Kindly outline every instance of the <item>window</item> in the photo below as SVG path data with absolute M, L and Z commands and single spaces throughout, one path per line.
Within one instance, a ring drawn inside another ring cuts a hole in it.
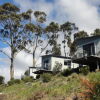
M 49 67 L 49 60 L 47 59 L 45 60 L 44 61 L 44 69 L 48 69 Z
M 67 66 L 71 67 L 71 61 L 69 60 L 65 60 L 64 63 L 64 65 L 68 65 Z
M 84 45 L 83 48 L 83 54 L 87 56 L 95 55 L 95 48 L 94 43 L 89 43 L 91 44 Z

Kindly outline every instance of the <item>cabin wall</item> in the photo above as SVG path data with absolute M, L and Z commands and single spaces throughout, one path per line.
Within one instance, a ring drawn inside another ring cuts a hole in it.
M 64 60 L 65 59 L 61 58 L 52 57 L 51 60 L 52 64 L 51 62 L 51 69 L 52 71 L 55 66 L 57 62 L 58 63 L 62 64 L 62 70 L 66 68 L 67 68 L 69 67 L 64 65 Z
M 62 70 L 66 69 L 70 67 L 71 68 L 75 68 L 79 67 L 79 65 L 75 63 L 72 63 L 72 61 L 70 66 L 66 65 L 64 65 L 64 61 L 71 61 L 71 59 L 67 59 L 61 58 L 52 57 L 51 60 L 51 70 L 53 70 L 54 66 L 55 68 L 56 63 L 61 63 L 62 65 Z
M 79 58 L 83 57 L 83 45 L 90 44 L 90 43 L 94 43 L 95 47 L 95 54 L 100 57 L 100 39 L 95 39 L 91 40 L 91 39 L 83 41 L 84 39 L 81 41 L 80 40 L 80 44 L 79 42 L 76 48 L 77 48 L 77 49 L 75 53 L 75 57 Z
M 96 48 L 96 54 L 99 58 L 100 56 L 100 40 L 98 40 L 95 42 L 96 46 L 95 44 Z
M 35 80 L 37 75 L 37 74 L 32 73 L 38 70 L 35 69 L 37 68 L 29 68 L 30 76 L 32 76 Z

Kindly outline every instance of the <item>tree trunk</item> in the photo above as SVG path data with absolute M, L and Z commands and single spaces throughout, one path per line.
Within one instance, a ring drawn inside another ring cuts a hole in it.
M 64 47 L 65 58 L 66 56 L 66 52 Z
M 33 52 L 33 67 L 37 67 L 35 65 L 35 52 Z
M 11 60 L 10 73 L 10 80 L 14 79 L 14 55 L 15 54 L 11 53 Z

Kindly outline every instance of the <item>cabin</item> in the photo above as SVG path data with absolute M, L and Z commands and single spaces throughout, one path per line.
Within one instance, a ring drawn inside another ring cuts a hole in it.
M 100 64 L 100 36 L 90 36 L 92 37 L 87 37 L 78 39 L 74 42 L 76 42 L 76 51 L 73 57 L 72 56 L 72 61 L 75 63 L 77 63 L 81 65 L 89 65 L 90 66 L 90 70 L 93 71 L 96 69 L 99 69 L 100 67 L 99 68 Z
M 41 67 L 30 67 L 30 76 L 35 76 L 35 79 L 37 74 L 48 73 L 52 73 L 52 72 L 56 65 L 57 67 L 57 65 L 61 66 L 61 71 L 65 69 L 69 68 L 73 69 L 71 68 L 77 68 L 79 65 L 75 63 L 72 63 L 72 61 L 71 57 L 60 56 L 50 55 L 44 55 L 40 58 L 42 58 L 41 64 L 42 62 Z

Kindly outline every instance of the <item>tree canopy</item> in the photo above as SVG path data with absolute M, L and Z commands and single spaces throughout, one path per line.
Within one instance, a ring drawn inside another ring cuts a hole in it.
M 7 45 L 7 47 L 10 47 L 11 53 L 11 55 L 7 55 L 6 52 L 5 52 L 1 49 L 0 51 L 7 56 L 8 56 L 8 57 L 10 60 L 11 61 L 10 72 L 11 79 L 15 78 L 14 77 L 14 60 L 16 56 L 21 50 L 25 49 L 26 45 L 27 45 L 27 41 L 25 36 L 24 25 L 25 27 L 24 22 L 28 20 L 29 20 L 30 17 L 28 13 L 27 12 L 21 13 L 20 14 L 20 9 L 16 6 L 10 3 L 6 3 L 2 5 L 0 5 L 0 40 L 2 43 Z

